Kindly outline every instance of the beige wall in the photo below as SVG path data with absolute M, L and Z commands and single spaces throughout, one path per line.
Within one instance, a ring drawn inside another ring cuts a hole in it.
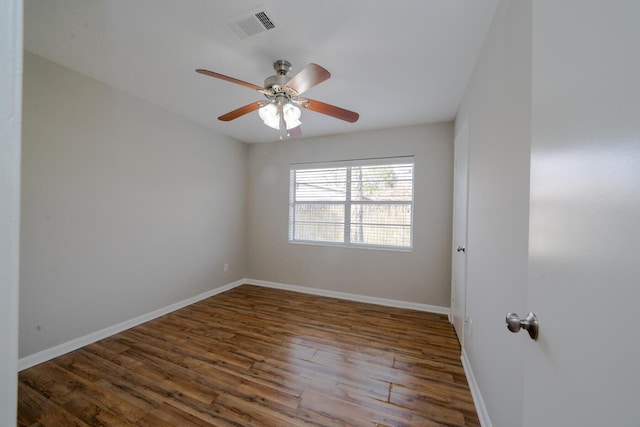
M 246 252 L 245 239 L 246 145 L 133 98 L 86 77 L 29 53 L 25 53 L 20 292 L 20 355 L 25 356 L 166 306 L 244 277 Z M 230 263 L 231 272 L 223 273 L 224 262 Z
M 445 307 L 450 305 L 450 260 L 451 240 L 453 123 L 441 123 L 336 136 L 251 145 L 249 151 L 249 212 L 248 277 L 267 281 Z M 289 164 L 299 162 L 314 162 L 405 155 L 415 155 L 414 250 L 409 253 L 405 252 L 293 244 L 288 244 L 288 218 Z

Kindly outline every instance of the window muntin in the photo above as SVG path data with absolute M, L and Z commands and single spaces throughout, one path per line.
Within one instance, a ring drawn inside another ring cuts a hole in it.
M 414 163 L 412 157 L 376 159 L 308 165 L 291 165 L 290 180 L 289 241 L 295 243 L 307 243 L 402 249 L 412 249 L 413 199 L 413 181 Z

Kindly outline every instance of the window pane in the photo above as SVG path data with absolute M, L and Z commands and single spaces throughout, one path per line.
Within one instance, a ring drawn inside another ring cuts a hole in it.
M 387 246 L 410 247 L 411 243 L 411 226 L 395 226 L 373 225 L 359 225 L 356 227 L 352 226 L 351 231 L 351 243 L 355 244 L 376 245 Z
M 295 205 L 295 240 L 319 241 L 332 242 L 344 242 L 344 225 L 345 209 L 344 204 L 316 204 L 308 203 L 299 203 Z
M 352 201 L 359 201 L 370 200 L 377 201 L 412 201 L 413 179 L 413 164 L 398 164 L 396 165 L 366 166 L 352 167 L 351 186 Z
M 372 204 L 354 203 L 351 207 L 351 222 L 352 226 L 359 223 L 370 224 L 395 225 L 411 225 L 411 204 L 380 204 L 376 203 Z
M 308 223 L 296 222 L 294 234 L 295 232 L 294 240 L 310 241 L 331 242 L 344 243 L 344 224 L 320 223 L 314 223 L 312 222 Z
M 318 169 L 296 170 L 294 178 L 295 180 L 295 201 L 344 201 L 346 196 L 346 168 L 325 168 L 323 169 Z
M 335 223 L 344 224 L 344 217 L 345 211 L 344 204 L 324 204 L 302 203 L 295 204 L 295 216 L 296 222 L 312 222 Z
M 365 244 L 391 246 L 410 246 L 411 232 L 411 204 L 367 204 L 359 203 L 351 205 L 351 219 L 350 234 L 351 242 L 355 244 Z

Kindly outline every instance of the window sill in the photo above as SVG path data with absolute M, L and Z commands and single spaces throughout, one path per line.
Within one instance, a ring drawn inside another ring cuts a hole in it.
M 351 249 L 360 249 L 380 251 L 400 252 L 409 253 L 413 253 L 413 248 L 404 248 L 385 246 L 359 245 L 349 244 L 345 244 L 330 242 L 299 241 L 297 240 L 293 241 L 289 239 L 288 243 L 294 245 L 318 246 L 325 247 L 329 247 Z

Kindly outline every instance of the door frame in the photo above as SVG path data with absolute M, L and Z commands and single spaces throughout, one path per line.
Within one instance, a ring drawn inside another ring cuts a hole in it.
M 0 147 L 0 334 L 3 338 L 3 343 L 0 347 L 0 425 L 15 425 L 17 408 L 18 323 L 19 263 L 20 183 L 22 79 L 23 3 L 18 0 L 11 0 L 0 3 L 0 60 L 4 65 L 0 69 Z
M 464 341 L 468 325 L 466 311 L 467 281 L 467 254 L 466 250 L 468 233 L 468 204 L 469 182 L 469 154 L 470 150 L 468 120 L 465 120 L 456 135 L 454 141 L 454 162 L 453 207 L 452 240 L 451 303 L 451 316 L 450 320 L 453 325 L 462 348 L 464 347 Z M 463 177 L 461 177 L 457 164 L 461 154 L 461 150 L 464 150 L 465 168 Z M 464 203 L 462 218 L 459 217 L 458 207 L 460 185 L 462 185 L 463 191 L 462 199 Z M 461 269 L 462 283 L 457 283 L 458 276 L 456 272 L 457 267 Z M 465 252 L 461 253 L 457 252 L 458 245 L 465 246 Z M 462 318 L 458 319 L 456 315 L 460 310 Z M 458 230 L 462 232 L 463 236 L 458 235 Z M 461 178 L 464 182 L 460 182 Z

